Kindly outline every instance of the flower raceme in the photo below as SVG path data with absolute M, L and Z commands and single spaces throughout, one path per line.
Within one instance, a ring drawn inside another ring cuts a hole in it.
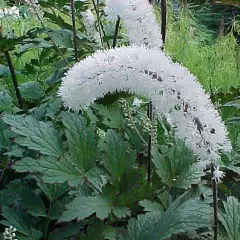
M 152 5 L 150 4 L 148 0 L 106 0 L 106 6 L 104 11 L 107 16 L 108 20 L 116 20 L 118 16 L 122 19 L 123 23 L 126 30 L 131 44 L 140 45 L 144 45 L 150 47 L 155 47 L 159 49 L 162 47 L 162 39 L 160 29 L 156 22 L 156 18 L 153 9 Z
M 231 144 L 227 137 L 227 131 L 217 111 L 212 104 L 210 100 L 210 96 L 204 92 L 200 84 L 192 74 L 185 68 L 179 64 L 175 63 L 161 51 L 155 48 L 148 48 L 145 46 L 132 46 L 128 47 L 124 47 L 102 51 L 99 51 L 76 64 L 69 71 L 63 79 L 62 84 L 59 90 L 59 95 L 61 96 L 65 106 L 71 109 L 77 110 L 88 106 L 97 99 L 103 97 L 108 93 L 112 93 L 118 91 L 125 91 L 146 97 L 152 101 L 157 117 L 166 116 L 174 127 L 176 136 L 177 137 L 184 140 L 189 148 L 198 156 L 203 167 L 206 167 L 209 163 L 217 161 L 221 150 L 227 151 L 231 150 Z

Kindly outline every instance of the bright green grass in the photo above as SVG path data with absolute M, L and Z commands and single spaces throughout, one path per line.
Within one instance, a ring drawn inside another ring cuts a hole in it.
M 169 12 L 165 50 L 173 59 L 181 63 L 189 69 L 199 80 L 207 91 L 220 92 L 224 93 L 229 92 L 231 88 L 238 88 L 240 85 L 240 72 L 239 68 L 240 60 L 240 46 L 238 46 L 232 33 L 230 33 L 226 36 L 220 37 L 214 42 L 211 44 L 207 43 L 210 37 L 208 36 L 206 32 L 202 31 L 202 26 L 198 25 L 190 12 L 181 13 L 180 20 L 174 19 L 170 12 Z

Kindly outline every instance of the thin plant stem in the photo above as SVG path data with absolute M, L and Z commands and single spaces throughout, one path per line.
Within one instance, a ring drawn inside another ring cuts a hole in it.
M 99 7 L 98 3 L 96 6 L 95 0 L 92 0 L 92 1 L 94 8 L 95 11 L 97 16 L 98 28 L 99 33 L 102 47 L 104 47 L 103 40 L 103 38 L 101 29 L 101 25 L 100 21 L 101 23 L 99 11 L 98 5 Z
M 79 62 L 78 61 L 78 56 L 77 41 L 76 27 L 75 14 L 74 0 L 70 0 L 72 20 L 72 25 L 73 37 L 74 47 L 75 59 L 75 63 Z
M 149 183 L 151 180 L 151 157 L 152 141 L 152 126 L 151 129 L 150 133 L 148 137 L 148 173 L 147 178 Z M 150 120 L 152 124 L 153 122 L 153 108 L 151 100 L 148 105 L 148 117 Z M 153 124 L 152 125 L 153 127 Z
M 166 36 L 166 32 L 167 16 L 167 11 L 166 0 L 161 0 L 161 15 L 162 17 L 161 30 L 163 45 L 165 42 Z M 163 46 L 162 48 L 164 48 Z
M 51 36 L 49 32 L 45 26 L 42 19 L 41 18 L 35 6 L 32 1 L 33 0 L 30 0 L 31 6 L 34 10 L 38 19 L 40 22 L 43 28 L 47 34 L 49 38 L 53 44 L 54 46 L 62 57 L 69 67 L 71 67 L 70 63 L 68 61 L 62 52 L 56 44 L 54 40 Z
M 10 55 L 8 51 L 5 51 L 4 54 L 10 71 L 13 83 L 13 84 L 15 91 L 18 103 L 20 108 L 23 109 L 24 109 L 24 107 L 22 97 L 18 87 L 18 83 L 14 68 L 12 63 Z
M 12 62 L 10 54 L 8 51 L 4 51 L 4 55 L 6 59 L 12 79 L 14 88 L 15 90 L 16 96 L 18 103 L 18 104 L 21 109 L 25 109 L 24 108 L 22 97 L 18 87 L 18 83 L 14 68 Z M 2 29 L 0 26 L 0 40 L 3 36 L 2 35 Z
M 120 23 L 120 18 L 119 16 L 116 22 L 115 30 L 114 34 L 113 43 L 112 47 L 115 48 L 116 46 L 119 29 Z
M 214 216 L 213 227 L 214 238 L 212 239 L 217 240 L 218 238 L 218 208 L 217 189 L 217 184 L 213 176 L 214 176 L 214 165 L 215 164 L 211 163 L 211 167 L 212 183 L 213 200 L 213 212 Z

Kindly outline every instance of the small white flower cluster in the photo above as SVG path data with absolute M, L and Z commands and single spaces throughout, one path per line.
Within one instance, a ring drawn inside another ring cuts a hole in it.
M 18 240 L 14 237 L 16 237 L 16 233 L 14 232 L 16 232 L 16 228 L 15 228 L 12 226 L 8 227 L 10 228 L 5 228 L 5 232 L 3 234 L 3 239 L 8 240 Z
M 108 20 L 116 20 L 118 16 L 123 20 L 124 26 L 126 28 L 129 39 L 131 44 L 143 45 L 150 47 L 157 47 L 159 50 L 162 46 L 162 39 L 160 29 L 156 22 L 156 18 L 153 10 L 153 6 L 146 0 L 106 0 L 106 5 L 104 11 L 107 16 Z
M 224 172 L 220 170 L 220 166 L 216 166 L 218 167 L 214 167 L 213 178 L 211 179 L 214 179 L 216 183 L 221 182 L 221 179 L 225 177 L 225 173 Z
M 83 19 L 83 23 L 85 27 L 86 31 L 87 34 L 90 39 L 95 41 L 98 45 L 99 48 L 101 45 L 100 35 L 99 34 L 96 28 L 95 23 L 95 18 L 91 10 L 89 9 L 85 12 L 81 12 L 81 15 Z
M 16 19 L 19 18 L 19 9 L 15 6 L 14 6 L 10 8 L 3 8 L 1 9 L 0 7 L 0 19 L 4 17 L 9 17 L 7 16 L 12 17 Z

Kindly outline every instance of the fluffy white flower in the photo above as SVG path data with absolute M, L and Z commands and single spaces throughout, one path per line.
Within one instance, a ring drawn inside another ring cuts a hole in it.
M 175 63 L 161 51 L 153 48 L 148 49 L 144 46 L 131 46 L 107 50 L 103 51 L 99 51 L 76 64 L 67 74 L 63 79 L 59 92 L 66 107 L 76 110 L 89 106 L 95 100 L 102 97 L 108 93 L 112 93 L 116 91 L 126 91 L 146 97 L 151 100 L 154 106 L 159 118 L 163 115 L 167 116 L 170 121 L 176 129 L 176 136 L 184 140 L 188 146 L 200 158 L 198 159 L 207 164 L 218 159 L 221 150 L 227 151 L 231 150 L 231 145 L 227 137 L 227 132 L 223 122 L 211 102 L 208 94 L 205 94 L 201 86 L 191 74 L 188 70 L 177 63 Z
M 225 173 L 222 171 L 220 171 L 220 167 L 219 164 L 216 168 L 215 166 L 214 169 L 213 178 L 211 179 L 214 179 L 216 183 L 220 182 L 223 177 L 225 177 Z
M 133 101 L 133 105 L 132 103 L 133 106 L 139 107 L 142 106 L 140 105 L 148 102 L 145 102 L 140 99 L 136 97 L 135 97 Z
M 162 39 L 160 29 L 156 22 L 156 18 L 153 9 L 152 5 L 150 4 L 148 0 L 106 0 L 106 6 L 104 10 L 106 14 L 110 20 L 116 20 L 118 15 L 121 18 L 127 31 L 129 38 L 131 44 L 143 45 L 150 47 L 156 47 L 160 49 L 162 45 Z
M 81 14 L 83 18 L 83 23 L 85 27 L 86 31 L 87 34 L 89 38 L 93 40 L 100 46 L 101 44 L 100 36 L 96 28 L 95 23 L 95 18 L 91 10 L 89 9 L 85 12 L 81 12 Z

